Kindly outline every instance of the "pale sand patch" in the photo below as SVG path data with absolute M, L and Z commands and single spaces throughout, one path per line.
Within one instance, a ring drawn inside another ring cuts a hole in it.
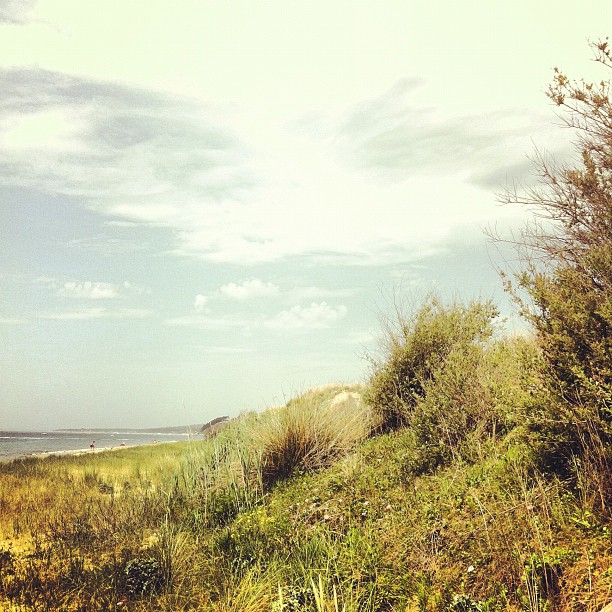
M 336 406 L 345 403 L 349 401 L 357 401 L 361 400 L 361 394 L 357 392 L 344 390 L 334 396 L 330 402 L 330 406 Z
M 72 456 L 89 454 L 91 455 L 96 454 L 102 452 L 118 450 L 120 448 L 128 448 L 126 447 L 101 447 L 94 450 L 90 449 L 62 450 L 33 453 L 27 456 L 38 458 L 43 458 L 56 455 L 63 456 L 68 455 Z

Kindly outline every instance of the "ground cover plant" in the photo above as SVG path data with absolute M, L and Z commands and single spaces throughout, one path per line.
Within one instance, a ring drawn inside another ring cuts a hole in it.
M 495 306 L 489 302 L 446 302 L 433 295 L 387 322 L 382 352 L 371 359 L 372 371 L 365 385 L 332 385 L 303 393 L 282 406 L 240 416 L 206 439 L 74 456 L 21 459 L 0 464 L 0 608 L 10 610 L 72 610 L 351 611 L 492 612 L 596 611 L 612 601 L 612 550 L 610 432 L 610 318 L 609 247 L 612 242 L 612 112 L 607 85 L 573 84 L 559 72 L 549 95 L 559 106 L 569 105 L 571 122 L 586 135 L 579 142 L 582 168 L 543 169 L 544 190 L 507 200 L 541 206 L 553 216 L 544 233 L 528 231 L 519 246 L 540 249 L 546 256 L 541 266 L 528 254 L 525 271 L 509 282 L 532 328 L 520 337 L 505 336 Z M 612 63 L 606 42 L 595 44 L 598 59 L 608 66 Z
M 52 610 L 598 610 L 610 597 L 612 582 L 609 516 L 571 484 L 541 469 L 532 431 L 523 417 L 548 394 L 541 382 L 539 349 L 532 338 L 491 338 L 480 348 L 485 356 L 473 376 L 474 362 L 466 359 L 464 373 L 487 401 L 473 414 L 474 427 L 455 439 L 461 450 L 433 460 L 415 440 L 422 434 L 409 425 L 380 434 L 375 409 L 362 402 L 363 387 L 332 386 L 307 392 L 282 406 L 263 413 L 243 415 L 210 440 L 174 443 L 77 456 L 22 459 L 0 465 L 0 593 L 5 609 Z M 346 437 L 346 410 L 363 415 L 371 411 L 369 436 L 357 429 L 351 442 Z M 426 391 L 413 408 L 435 430 L 435 418 L 447 418 L 437 409 L 426 418 L 424 414 L 432 405 Z M 287 436 L 301 413 L 328 414 L 338 418 L 299 427 Z M 443 370 L 425 386 L 437 399 L 450 382 Z M 263 476 L 266 456 L 284 457 L 276 478 Z M 312 455 L 295 452 L 321 439 L 328 452 Z M 261 428 L 267 423 L 276 423 L 265 437 Z M 448 361 L 454 381 L 458 363 Z M 499 423 L 491 427 L 491 409 Z M 328 433 L 335 422 L 336 439 Z

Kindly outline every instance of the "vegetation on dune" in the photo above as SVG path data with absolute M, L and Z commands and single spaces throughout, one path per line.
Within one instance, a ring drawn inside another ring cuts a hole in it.
M 283 565 L 274 546 L 277 542 L 267 530 L 276 520 L 265 512 L 274 481 L 293 475 L 304 475 L 329 465 L 353 449 L 368 433 L 368 414 L 357 387 L 330 386 L 294 399 L 285 406 L 259 415 L 245 414 L 209 440 L 132 448 L 92 455 L 20 459 L 0 465 L 0 601 L 34 610 L 195 609 L 266 609 L 263 602 L 275 600 L 277 587 L 261 580 L 262 571 L 255 569 L 255 559 L 267 552 L 277 565 Z M 290 522 L 279 520 L 275 537 L 290 545 L 282 529 Z M 238 535 L 248 528 L 248 539 Z M 242 548 L 254 550 L 249 557 Z
M 296 470 L 311 471 L 323 468 L 353 449 L 356 444 L 369 436 L 373 428 L 372 413 L 365 405 L 358 390 L 342 389 L 332 385 L 326 388 L 310 391 L 292 400 L 283 409 L 269 410 L 259 418 L 252 434 L 261 452 L 261 472 L 264 485 L 268 485 L 292 475 Z
M 559 478 L 539 471 L 529 428 L 510 422 L 494 434 L 491 427 L 471 430 L 458 443 L 463 452 L 427 463 L 411 425 L 363 440 L 363 430 L 324 463 L 287 451 L 296 462 L 269 480 L 263 476 L 267 439 L 261 439 L 261 425 L 270 419 L 290 418 L 291 410 L 368 410 L 358 398 L 361 388 L 336 386 L 310 392 L 269 413 L 245 415 L 207 441 L 165 444 L 83 456 L 20 460 L 0 465 L 0 592 L 5 602 L 30 610 L 391 610 L 595 610 L 605 602 L 612 587 L 609 518 Z M 511 414 L 515 404 L 523 416 L 541 391 L 532 369 L 537 348 L 533 340 L 491 340 L 486 347 L 489 369 L 480 373 L 480 380 L 494 390 L 499 414 Z M 272 447 L 305 448 L 310 443 L 280 429 Z M 316 439 L 320 431 L 303 428 L 298 432 Z M 347 427 L 343 417 L 336 420 L 339 437 Z M 473 418 L 491 423 L 487 409 Z M 421 410 L 432 400 L 424 395 Z M 427 387 L 437 398 L 434 382 Z M 443 390 L 448 380 L 439 378 Z
M 491 302 L 445 303 L 433 295 L 418 307 L 386 322 L 381 355 L 373 359 L 370 380 L 363 386 L 332 385 L 304 393 L 281 407 L 244 415 L 210 432 L 207 440 L 125 449 L 112 453 L 17 460 L 0 465 L 0 610 L 160 610 L 368 612 L 387 610 L 477 612 L 597 611 L 612 600 L 611 493 L 612 375 L 610 335 L 612 294 L 612 112 L 607 85 L 574 84 L 559 72 L 549 94 L 583 135 L 577 144 L 583 165 L 575 168 L 541 167 L 543 189 L 526 194 L 506 193 L 506 201 L 538 206 L 547 222 L 530 227 L 516 243 L 526 251 L 525 270 L 508 283 L 532 326 L 533 336 L 505 337 L 497 322 L 498 311 Z M 612 64 L 606 43 L 594 45 L 601 63 Z
M 571 80 L 559 70 L 555 70 L 555 76 L 547 95 L 561 110 L 564 124 L 576 132 L 576 152 L 580 161 L 572 166 L 556 164 L 540 154 L 535 161 L 542 187 L 521 194 L 509 189 L 504 195 L 503 202 L 524 205 L 536 211 L 536 218 L 516 242 L 525 260 L 524 269 L 511 287 L 525 317 L 531 322 L 546 365 L 544 380 L 554 408 L 546 407 L 537 426 L 549 436 L 545 454 L 549 466 L 590 485 L 590 494 L 598 496 L 603 509 L 612 501 L 612 485 L 610 481 L 612 428 L 612 105 L 609 80 L 594 84 Z M 612 68 L 612 57 L 607 40 L 592 45 L 596 61 L 608 69 Z

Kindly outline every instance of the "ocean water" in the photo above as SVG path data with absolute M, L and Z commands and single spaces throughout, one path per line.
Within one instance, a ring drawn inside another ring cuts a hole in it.
M 134 446 L 156 442 L 189 440 L 189 434 L 144 432 L 140 431 L 80 431 L 19 432 L 9 431 L 0 431 L 0 461 L 42 453 L 82 450 L 89 450 L 91 443 L 95 440 L 95 449 L 112 448 L 123 446 Z

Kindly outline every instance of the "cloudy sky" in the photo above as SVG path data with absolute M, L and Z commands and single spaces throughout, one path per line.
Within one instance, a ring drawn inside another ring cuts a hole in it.
M 364 381 L 369 367 L 361 355 L 375 346 L 379 318 L 394 292 L 414 296 L 435 288 L 444 296 L 494 298 L 507 316 L 511 312 L 495 271 L 496 254 L 481 231 L 490 224 L 506 229 L 520 224 L 526 212 L 498 205 L 495 195 L 509 181 L 533 182 L 527 157 L 536 145 L 563 158 L 570 150 L 571 133 L 561 130 L 544 92 L 556 65 L 576 77 L 602 78 L 586 42 L 609 34 L 608 0 L 592 0 L 582 6 L 557 0 L 439 0 L 172 0 L 0 0 L 0 429 L 167 425 L 198 422 L 279 403 L 308 387 L 334 381 Z

